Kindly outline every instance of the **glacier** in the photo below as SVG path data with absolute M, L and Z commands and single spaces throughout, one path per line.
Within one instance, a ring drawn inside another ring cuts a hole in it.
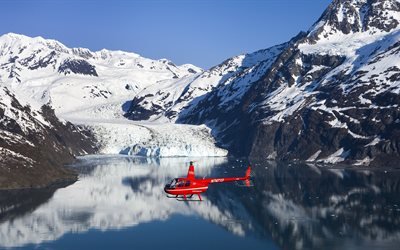
M 183 89 L 188 83 L 199 76 L 204 70 L 191 64 L 176 65 L 167 59 L 152 60 L 131 52 L 103 50 L 93 52 L 85 48 L 69 48 L 57 41 L 38 37 L 33 38 L 18 34 L 10 33 L 0 36 L 0 45 L 2 49 L 0 53 L 0 84 L 9 89 L 24 106 L 28 106 L 33 110 L 39 110 L 44 105 L 52 106 L 58 118 L 65 122 L 71 122 L 77 125 L 82 125 L 92 131 L 99 144 L 100 154 L 121 154 L 154 157 L 189 156 L 227 156 L 227 151 L 218 147 L 208 128 L 203 125 L 198 126 L 177 124 L 172 124 L 166 120 L 158 119 L 153 122 L 143 121 L 133 122 L 124 117 L 133 98 L 141 93 L 150 95 L 161 86 L 173 86 L 182 85 Z M 38 116 L 44 126 L 49 124 Z M 171 96 L 174 90 L 169 88 Z M 23 128 L 24 122 L 20 121 Z M 203 94 L 204 90 L 198 93 Z

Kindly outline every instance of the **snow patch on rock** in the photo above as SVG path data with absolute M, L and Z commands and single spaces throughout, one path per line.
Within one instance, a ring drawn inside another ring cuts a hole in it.
M 318 160 L 320 162 L 328 163 L 332 164 L 337 163 L 344 161 L 349 154 L 350 152 L 350 150 L 344 151 L 344 148 L 341 148 L 329 156 L 325 158 Z

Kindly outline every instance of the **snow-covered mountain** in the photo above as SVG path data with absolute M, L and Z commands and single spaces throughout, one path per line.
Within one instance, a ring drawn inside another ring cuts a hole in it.
M 177 66 L 167 59 L 153 60 L 142 57 L 137 54 L 127 52 L 103 50 L 94 52 L 84 48 L 69 48 L 57 41 L 39 37 L 31 38 L 26 36 L 9 33 L 0 37 L 0 82 L 8 87 L 23 99 L 32 103 L 36 103 L 40 106 L 44 104 L 50 104 L 55 110 L 57 114 L 66 114 L 81 111 L 82 115 L 97 111 L 102 114 L 119 116 L 123 114 L 122 105 L 129 100 L 145 87 L 167 80 L 174 80 L 184 77 L 188 77 L 201 72 L 201 68 L 188 64 Z
M 92 52 L 87 49 L 69 48 L 56 41 L 10 34 L 0 37 L 0 81 L 19 99 L 39 110 L 41 105 L 48 104 L 54 108 L 58 117 L 80 124 L 89 125 L 98 140 L 104 142 L 100 150 L 104 153 L 140 153 L 160 156 L 159 152 L 165 152 L 163 156 L 184 155 L 207 151 L 207 155 L 225 155 L 226 151 L 213 147 L 214 141 L 204 126 L 182 129 L 169 123 L 167 131 L 161 124 L 168 122 L 203 124 L 212 128 L 211 132 L 219 144 L 234 154 L 274 159 L 298 159 L 310 161 L 335 162 L 357 160 L 357 164 L 384 164 L 400 157 L 400 118 L 399 114 L 400 92 L 399 40 L 400 4 L 398 0 L 334 0 L 316 23 L 306 32 L 302 32 L 286 43 L 252 53 L 231 58 L 205 72 L 192 65 L 177 66 L 167 60 L 151 60 L 132 53 L 106 50 Z M 173 135 L 154 139 L 153 135 L 165 135 L 165 130 Z M 138 136 L 128 136 L 118 132 L 127 130 Z M 201 150 L 191 150 L 206 140 Z M 128 122 L 123 116 L 127 118 L 141 122 Z M 168 145 L 175 145 L 172 150 Z
M 232 83 L 225 86 L 218 86 L 200 100 L 195 107 L 179 115 L 178 122 L 200 124 L 204 123 L 212 127 L 217 139 L 233 153 L 273 159 L 298 159 L 312 161 L 335 162 L 357 160 L 359 164 L 393 164 L 392 159 L 400 158 L 400 2 L 396 0 L 334 0 L 316 23 L 306 32 L 302 32 L 281 49 L 258 78 L 240 82 L 239 87 Z M 224 105 L 231 96 L 238 93 L 234 102 Z M 244 93 L 238 91 L 243 85 Z
M 33 38 L 17 34 L 9 33 L 0 37 L 0 86 L 21 103 L 21 107 L 29 106 L 25 114 L 45 122 L 44 118 L 40 116 L 43 105 L 54 110 L 57 117 L 63 121 L 70 121 L 77 125 L 83 125 L 91 134 L 88 144 L 92 146 L 96 141 L 99 153 L 110 154 L 132 154 L 146 156 L 225 156 L 228 151 L 217 148 L 208 128 L 204 126 L 141 124 L 130 121 L 123 116 L 128 109 L 133 97 L 141 92 L 164 86 L 166 82 L 176 85 L 194 78 L 201 74 L 203 70 L 191 64 L 186 64 L 178 66 L 166 59 L 154 60 L 142 57 L 136 54 L 128 52 L 103 50 L 95 52 L 82 48 L 69 48 L 57 41 L 37 37 Z M 19 126 L 29 128 L 34 125 L 23 122 L 15 118 Z M 10 102 L 2 102 L 6 110 L 11 110 Z M 84 147 L 73 149 L 79 151 L 95 152 Z M 13 135 L 4 141 L 19 139 L 11 138 L 17 135 Z M 54 124 L 40 124 L 48 128 Z M 6 118 L 1 114 L 2 122 L 6 122 Z M 1 155 L 6 155 L 5 150 Z
M 76 178 L 61 168 L 62 164 L 72 159 L 74 155 L 98 152 L 110 154 L 134 154 L 148 156 L 194 156 L 199 155 L 210 156 L 227 154 L 226 150 L 218 149 L 206 126 L 193 126 L 175 125 L 150 127 L 145 124 L 133 123 L 122 116 L 129 106 L 131 99 L 138 93 L 149 86 L 162 84 L 166 81 L 174 82 L 192 78 L 204 71 L 196 66 L 188 64 L 177 66 L 167 59 L 151 60 L 130 52 L 102 50 L 95 52 L 82 48 L 69 48 L 58 41 L 9 33 L 0 37 L 0 132 L 2 136 L 0 140 L 2 181 L 0 187 L 22 187 L 43 185 L 63 177 Z M 66 121 L 71 121 L 78 125 L 84 125 L 83 129 Z
M 229 88 L 230 92 L 219 105 L 229 108 L 233 104 L 237 102 L 247 90 L 252 82 L 257 81 L 265 72 L 276 57 L 288 44 L 283 44 L 268 49 L 262 50 L 249 54 L 245 54 L 230 58 L 218 65 L 202 73 L 176 81 L 167 80 L 162 82 L 158 85 L 152 85 L 139 93 L 133 100 L 126 116 L 131 119 L 136 120 L 160 120 L 175 121 L 179 115 L 189 112 L 205 97 L 205 95 L 214 89 Z

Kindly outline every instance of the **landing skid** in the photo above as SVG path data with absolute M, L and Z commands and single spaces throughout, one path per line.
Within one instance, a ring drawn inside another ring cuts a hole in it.
M 178 201 L 202 201 L 202 199 L 200 195 L 201 194 L 197 194 L 198 199 L 194 198 L 193 195 L 193 194 L 189 195 L 175 195 L 171 196 L 167 195 L 167 198 L 174 198 Z

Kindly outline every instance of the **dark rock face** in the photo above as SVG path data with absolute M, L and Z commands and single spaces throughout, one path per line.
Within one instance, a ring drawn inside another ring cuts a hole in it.
M 74 54 L 80 57 L 87 59 L 93 58 L 94 56 L 92 52 L 90 50 L 81 48 L 73 48 L 72 50 L 73 54 Z
M 398 23 L 393 14 L 400 11 L 398 2 L 390 0 L 380 1 L 346 1 L 338 0 L 333 2 L 323 14 L 317 23 L 308 33 L 301 33 L 281 52 L 259 80 L 252 83 L 244 95 L 230 106 L 221 106 L 226 95 L 226 85 L 224 90 L 219 86 L 212 91 L 189 112 L 180 115 L 178 121 L 183 123 L 206 124 L 213 128 L 213 132 L 221 145 L 227 147 L 232 154 L 263 158 L 289 160 L 293 159 L 330 162 L 342 161 L 353 164 L 357 159 L 359 164 L 372 161 L 372 165 L 386 166 L 398 164 L 392 159 L 400 159 L 400 109 L 399 70 L 396 64 L 400 55 L 398 35 Z M 321 39 L 327 39 L 331 36 L 342 36 L 356 32 L 372 35 L 378 32 L 389 32 L 375 40 L 355 49 L 352 55 L 332 53 L 317 42 Z M 311 47 L 313 52 L 304 51 L 302 46 Z
M 59 66 L 58 71 L 59 73 L 63 73 L 66 75 L 71 73 L 87 75 L 98 76 L 97 71 L 96 73 L 95 67 L 86 61 L 82 59 L 67 59 Z
M 7 189 L 37 187 L 41 187 L 63 180 L 74 180 L 76 177 L 74 173 L 64 168 L 63 165 L 73 160 L 75 155 L 93 153 L 97 150 L 93 136 L 83 128 L 74 125 L 68 122 L 64 123 L 60 122 L 56 117 L 53 110 L 47 106 L 43 106 L 41 110 L 41 116 L 45 119 L 47 124 L 42 123 L 36 118 L 38 114 L 30 109 L 28 106 L 22 106 L 11 92 L 6 88 L 2 88 L 4 97 L 11 101 L 11 107 L 0 100 L 0 153 L 1 157 L 0 162 L 0 189 Z
M 36 62 L 32 65 L 28 67 L 30 70 L 34 70 L 40 68 L 44 68 L 48 66 L 49 65 L 54 65 L 56 62 L 56 53 L 57 52 L 53 51 L 46 56 L 42 58 L 41 58 Z M 29 59 L 28 60 L 29 62 Z
M 156 115 L 159 114 L 165 110 L 162 107 L 155 104 L 152 105 L 151 109 L 147 109 L 141 105 L 141 103 L 144 99 L 146 97 L 140 97 L 142 98 L 137 98 L 133 99 L 131 103 L 127 113 L 124 116 L 130 119 L 135 120 L 145 120 L 149 119 L 152 115 Z M 143 104 L 147 104 L 146 102 Z
M 399 127 L 395 124 L 389 124 L 389 127 L 371 124 L 370 118 L 377 114 L 375 110 L 366 112 L 371 115 L 358 124 L 360 133 L 365 133 L 369 132 L 372 135 L 382 135 L 379 143 L 372 145 L 368 145 L 374 140 L 368 139 L 369 136 L 356 137 L 348 132 L 347 128 L 333 128 L 326 122 L 332 118 L 329 113 L 306 109 L 296 115 L 291 117 L 284 123 L 260 124 L 255 129 L 250 155 L 254 157 L 280 158 L 285 160 L 296 159 L 306 160 L 320 150 L 318 158 L 323 159 L 334 153 L 339 149 L 344 149 L 339 156 L 350 159 L 376 159 L 374 165 L 397 166 L 396 162 L 389 161 L 399 157 Z M 386 112 L 396 112 L 389 114 L 382 111 L 382 116 L 399 116 L 398 111 L 390 110 Z M 367 115 L 362 110 L 359 115 Z

